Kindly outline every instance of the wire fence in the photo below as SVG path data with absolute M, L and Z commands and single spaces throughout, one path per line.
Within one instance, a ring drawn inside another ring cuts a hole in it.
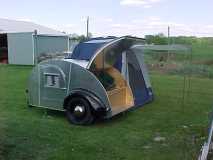
M 178 113 L 179 117 L 174 117 L 172 118 L 182 119 L 181 124 L 186 127 L 182 127 L 182 131 L 185 135 L 184 138 L 180 139 L 183 147 L 183 159 L 197 159 L 199 151 L 207 136 L 207 129 L 210 112 L 211 113 L 213 101 L 213 56 L 206 56 L 200 49 L 199 53 L 193 46 L 185 46 L 177 45 L 180 47 L 175 50 L 168 49 L 172 46 L 163 46 L 148 47 L 144 55 L 147 64 L 150 72 L 153 87 L 156 99 L 161 105 L 165 105 L 164 109 L 168 111 L 168 114 Z M 169 122 L 173 119 L 168 119 Z M 185 128 L 190 128 L 188 130 Z
M 165 117 L 166 120 L 171 121 L 176 118 L 181 120 L 181 126 L 172 126 L 177 128 L 182 127 L 179 132 L 185 135 L 180 138 L 181 145 L 183 148 L 183 159 L 190 159 L 198 157 L 198 152 L 207 136 L 207 127 L 209 118 L 208 116 L 212 109 L 213 99 L 213 55 L 209 49 L 210 48 L 199 48 L 195 45 L 185 45 L 175 44 L 174 40 L 172 45 L 147 45 L 143 46 L 145 61 L 150 72 L 153 89 L 154 91 L 156 104 L 163 106 L 160 110 L 168 111 L 168 114 L 180 117 Z M 37 57 L 39 62 L 47 59 L 58 58 L 64 58 L 67 53 L 63 54 L 55 52 L 48 53 L 42 53 Z

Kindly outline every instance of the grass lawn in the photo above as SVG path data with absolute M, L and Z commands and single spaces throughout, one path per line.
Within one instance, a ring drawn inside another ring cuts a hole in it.
M 26 104 L 25 91 L 28 75 L 31 71 L 31 67 L 17 66 L 10 66 L 0 65 L 0 160 L 68 160 L 66 159 L 77 160 L 108 160 L 113 159 L 123 160 L 127 159 L 160 160 L 175 160 L 196 159 L 202 143 L 205 139 L 208 122 L 208 115 L 212 108 L 213 96 L 213 80 L 197 78 L 192 78 L 189 93 L 188 91 L 185 98 L 184 107 L 182 101 L 182 90 L 183 78 L 179 76 L 163 75 L 153 73 L 151 77 L 156 98 L 154 102 L 133 111 L 117 116 L 112 119 L 102 122 L 98 122 L 91 126 L 78 126 L 70 125 L 66 119 L 64 113 L 38 108 L 28 108 Z M 161 137 L 159 141 L 155 139 Z
M 205 44 L 193 44 L 192 46 L 193 60 L 213 60 L 213 45 Z

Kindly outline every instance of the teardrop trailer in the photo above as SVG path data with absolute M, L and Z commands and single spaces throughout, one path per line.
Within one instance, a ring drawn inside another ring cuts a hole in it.
M 144 61 L 142 50 L 137 48 L 136 45 L 144 42 L 140 39 L 131 37 L 111 38 L 95 38 L 78 44 L 72 53 L 67 58 L 61 59 L 53 59 L 44 61 L 35 66 L 29 78 L 28 91 L 28 102 L 30 106 L 36 106 L 55 110 L 66 111 L 69 122 L 76 124 L 90 124 L 96 117 L 103 118 L 109 118 L 122 112 L 135 108 L 140 107 L 153 100 L 153 94 L 147 70 Z

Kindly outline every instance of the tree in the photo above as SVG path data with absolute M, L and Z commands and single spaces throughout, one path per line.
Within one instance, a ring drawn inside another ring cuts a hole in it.
M 81 42 L 88 40 L 86 39 L 88 38 L 84 35 L 79 35 L 75 33 L 70 35 L 71 39 Z M 89 39 L 92 38 L 92 33 L 89 33 L 89 38 L 88 36 Z
M 160 33 L 156 35 L 146 35 L 145 38 L 147 43 L 150 44 L 163 45 L 168 44 L 168 38 L 163 35 L 165 34 L 162 33 Z

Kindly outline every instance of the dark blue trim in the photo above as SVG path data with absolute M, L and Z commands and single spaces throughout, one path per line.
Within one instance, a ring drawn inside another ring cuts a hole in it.
M 122 54 L 120 54 L 115 64 L 114 65 L 114 66 L 117 70 L 121 72 L 122 68 Z

